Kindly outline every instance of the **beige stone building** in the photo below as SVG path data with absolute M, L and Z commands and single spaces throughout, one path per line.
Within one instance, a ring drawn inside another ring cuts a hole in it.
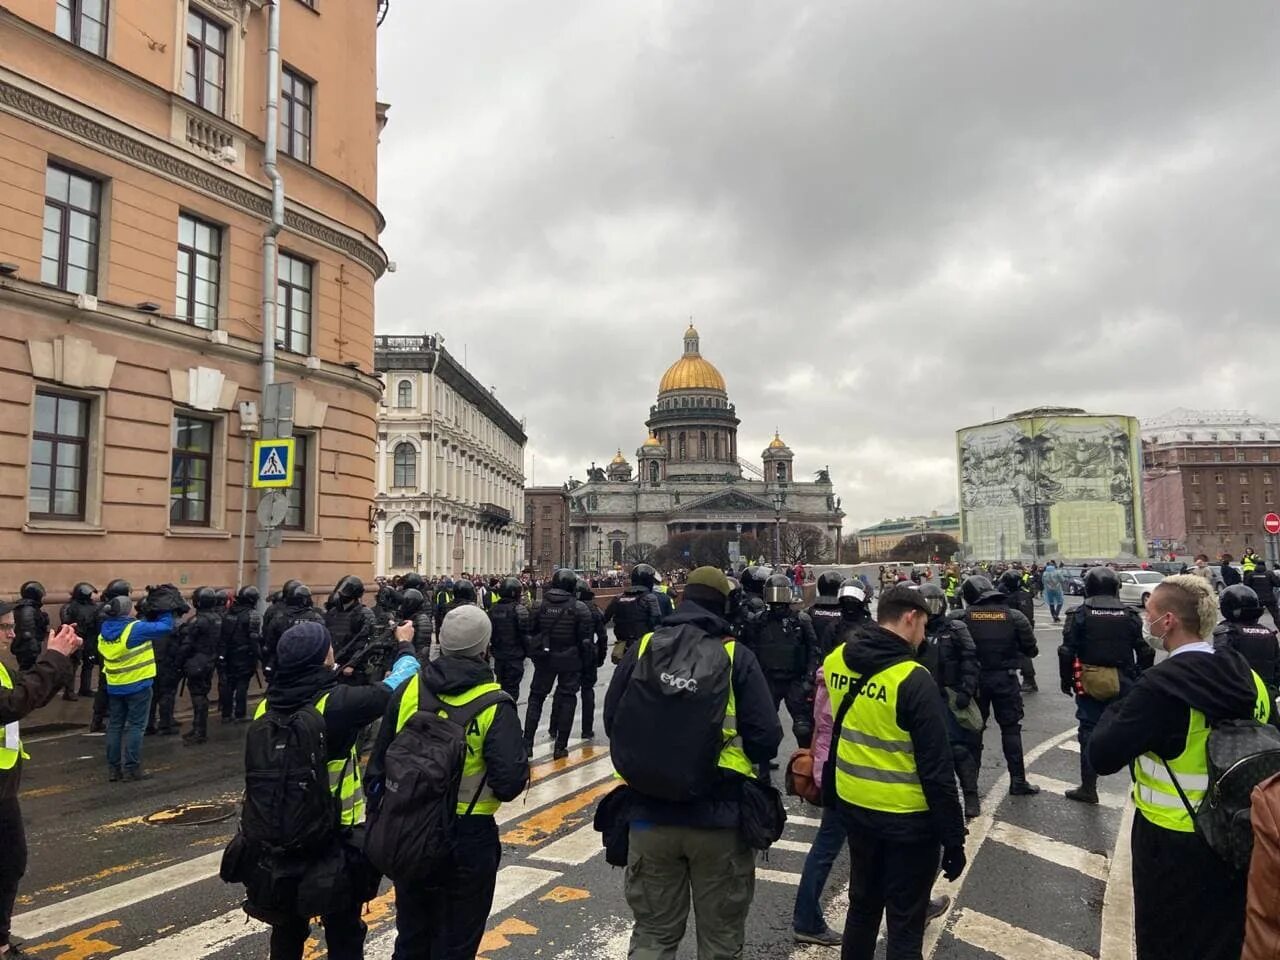
M 271 214 L 271 191 L 265 169 L 268 21 L 274 0 L 6 0 L 0 11 L 0 397 L 0 595 L 12 594 L 27 577 L 42 580 L 56 602 L 80 578 L 101 586 L 112 576 L 128 577 L 136 587 L 166 579 L 186 586 L 235 584 L 241 520 L 247 509 L 250 533 L 245 580 L 254 580 L 252 535 L 256 494 L 246 492 L 240 404 L 258 401 L 263 317 L 263 242 Z M 279 162 L 286 197 L 275 287 L 276 380 L 297 385 L 298 480 L 290 493 L 283 544 L 273 552 L 273 583 L 294 575 L 323 589 L 345 572 L 373 575 L 374 434 L 381 385 L 373 370 L 373 286 L 388 264 L 377 240 L 384 221 L 376 206 L 377 138 L 386 109 L 376 98 L 376 4 L 277 0 L 280 20 Z

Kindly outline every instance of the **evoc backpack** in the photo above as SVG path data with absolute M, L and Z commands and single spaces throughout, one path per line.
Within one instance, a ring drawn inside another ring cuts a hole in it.
M 617 709 L 610 739 L 615 768 L 630 787 L 646 796 L 675 802 L 690 801 L 709 795 L 720 779 L 718 759 L 726 740 L 723 729 L 731 686 L 732 663 L 722 641 L 689 624 L 655 630 L 637 661 Z
M 270 852 L 284 854 L 306 854 L 326 845 L 340 824 L 340 801 L 331 792 L 327 764 L 327 737 L 325 719 L 316 706 L 307 706 L 288 714 L 269 709 L 249 725 L 245 744 L 246 781 L 240 830 L 247 840 L 262 845 Z
M 1219 857 L 1239 871 L 1248 870 L 1253 846 L 1251 807 L 1254 788 L 1280 771 L 1280 730 L 1253 720 L 1238 719 L 1213 721 L 1207 741 L 1209 785 L 1198 810 L 1193 809 L 1176 776 L 1166 762 L 1165 766 L 1185 807 L 1192 818 L 1196 831 Z
M 419 708 L 393 738 L 385 753 L 382 779 L 371 789 L 364 852 L 375 868 L 395 882 L 420 881 L 429 877 L 448 861 L 454 850 L 460 786 L 467 754 L 466 731 L 484 710 L 511 697 L 500 690 L 481 694 L 465 705 L 456 707 L 442 703 L 419 680 Z M 474 809 L 487 781 L 487 774 L 469 799 L 468 816 Z

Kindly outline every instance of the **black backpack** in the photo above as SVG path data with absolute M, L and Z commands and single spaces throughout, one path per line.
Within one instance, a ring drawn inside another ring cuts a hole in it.
M 340 825 L 340 802 L 330 789 L 327 765 L 327 737 L 325 720 L 319 710 L 310 706 L 288 713 L 269 710 L 251 723 L 245 740 L 246 782 L 240 828 L 246 839 L 275 854 L 305 854 L 323 847 L 333 836 Z
M 365 854 L 376 869 L 395 882 L 423 881 L 447 863 L 454 850 L 460 784 L 467 753 L 466 730 L 486 708 L 511 698 L 504 691 L 488 691 L 461 707 L 450 707 L 421 685 L 419 707 L 386 748 L 383 777 L 372 789 L 365 840 Z M 469 803 L 468 814 L 473 810 L 485 786 L 487 774 Z M 438 715 L 439 710 L 446 711 L 447 719 Z
M 731 685 L 732 663 L 722 641 L 690 624 L 661 628 L 651 636 L 645 654 L 639 657 L 618 706 L 611 736 L 611 749 L 617 771 L 632 788 L 646 796 L 676 802 L 689 801 L 708 796 L 720 779 L 718 759 L 725 742 L 723 727 Z
M 1184 805 L 1191 816 L 1197 832 L 1217 855 L 1240 872 L 1248 869 L 1253 845 L 1251 818 L 1252 793 L 1255 787 L 1280 771 L 1280 731 L 1254 720 L 1237 719 L 1214 721 L 1207 742 L 1209 787 L 1198 810 L 1193 808 L 1168 763 L 1164 764 Z

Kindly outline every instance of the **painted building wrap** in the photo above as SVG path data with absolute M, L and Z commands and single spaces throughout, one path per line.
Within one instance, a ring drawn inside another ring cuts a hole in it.
M 1048 408 L 1013 415 L 1003 420 L 959 430 L 957 436 L 963 550 L 976 559 L 1103 559 L 1146 556 L 1141 499 L 1141 441 L 1138 420 L 1128 416 L 1094 415 L 1074 410 Z

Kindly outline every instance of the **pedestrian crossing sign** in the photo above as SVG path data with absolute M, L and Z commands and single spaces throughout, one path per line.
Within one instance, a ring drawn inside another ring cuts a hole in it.
M 290 488 L 293 482 L 295 439 L 262 439 L 254 441 L 254 473 L 252 487 L 257 488 Z

